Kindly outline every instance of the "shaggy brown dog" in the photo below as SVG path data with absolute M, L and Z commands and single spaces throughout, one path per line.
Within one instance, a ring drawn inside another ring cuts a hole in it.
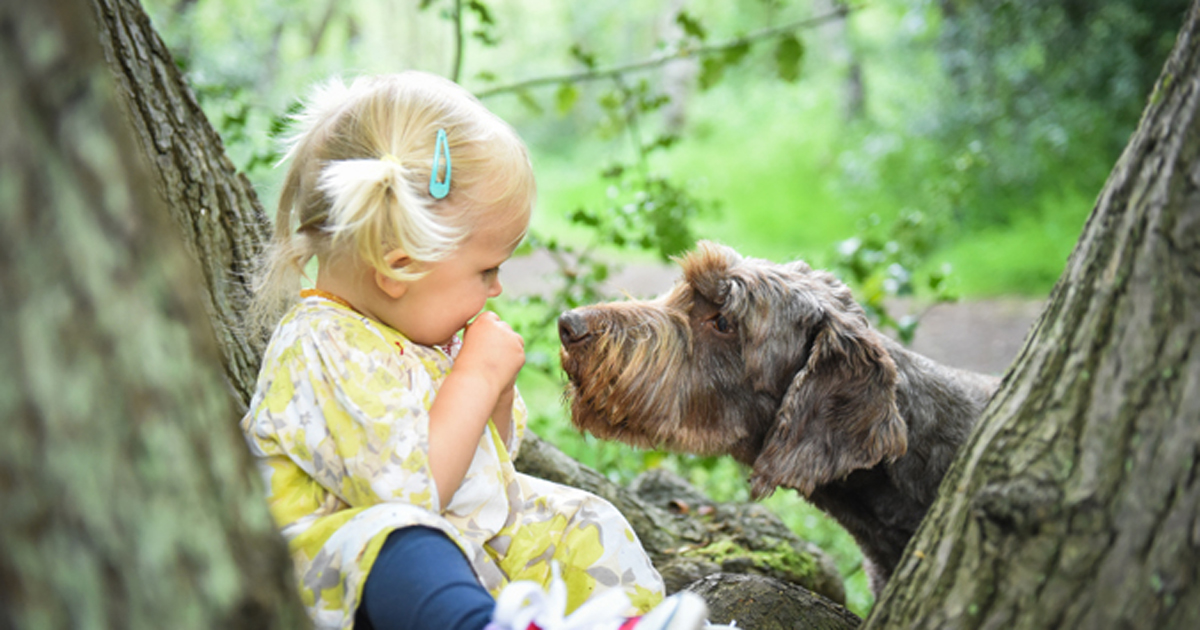
M 680 261 L 684 277 L 669 293 L 655 300 L 619 302 L 571 310 L 559 318 L 563 368 L 569 376 L 573 422 L 594 435 L 635 445 L 702 454 L 729 454 L 752 469 L 751 482 L 755 498 L 769 494 L 778 486 L 794 488 L 841 523 L 861 546 L 873 588 L 877 593 L 890 577 L 906 545 L 935 497 L 942 477 L 998 383 L 998 378 L 947 368 L 910 351 L 872 329 L 848 288 L 828 272 L 814 271 L 804 263 L 778 264 L 742 257 L 730 248 L 704 242 Z

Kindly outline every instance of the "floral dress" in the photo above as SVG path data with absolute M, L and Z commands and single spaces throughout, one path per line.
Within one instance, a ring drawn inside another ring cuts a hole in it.
M 549 585 L 552 561 L 559 565 L 568 588 L 568 611 L 605 589 L 622 587 L 638 611 L 648 611 L 662 598 L 663 584 L 626 520 L 611 504 L 592 494 L 518 473 L 512 463 L 525 428 L 526 412 L 519 395 L 514 407 L 511 443 L 506 444 L 490 420 L 464 480 L 447 507 L 441 505 L 428 462 L 429 408 L 458 351 L 459 341 L 444 349 L 415 344 L 394 330 L 329 300 L 314 296 L 303 299 L 280 323 L 266 352 L 255 395 L 242 427 L 265 483 L 271 513 L 289 544 L 303 601 L 318 628 L 351 628 L 365 580 L 388 533 L 400 528 L 421 525 L 442 531 L 461 548 L 483 586 L 495 596 L 512 580 L 529 580 Z

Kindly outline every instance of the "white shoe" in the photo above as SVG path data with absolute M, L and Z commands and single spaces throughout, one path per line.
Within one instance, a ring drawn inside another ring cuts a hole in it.
M 492 622 L 485 630 L 703 630 L 706 626 L 707 605 L 701 597 L 693 593 L 684 591 L 667 598 L 646 615 L 639 617 L 624 617 L 621 613 L 629 608 L 630 603 L 624 592 L 618 589 L 612 589 L 586 602 L 569 616 L 564 616 L 566 605 L 566 588 L 558 573 L 558 568 L 554 565 L 552 582 L 548 592 L 542 590 L 540 584 L 526 581 L 512 583 L 505 588 L 498 599 Z

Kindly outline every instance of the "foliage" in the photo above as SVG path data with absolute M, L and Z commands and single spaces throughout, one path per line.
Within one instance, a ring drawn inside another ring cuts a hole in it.
M 1097 191 L 1125 144 L 1189 4 L 1184 0 L 1042 3 L 1029 0 L 988 0 L 981 2 L 952 1 L 937 3 L 906 3 L 911 15 L 937 26 L 915 37 L 935 40 L 939 67 L 936 88 L 943 96 L 921 104 L 927 114 L 913 111 L 888 155 L 878 163 L 881 178 L 912 203 L 941 214 L 960 228 L 970 229 L 1008 223 L 1014 211 L 1034 205 L 1042 191 L 1077 187 Z M 933 182 L 912 177 L 922 173 L 938 173 Z M 924 181 L 915 192 L 909 182 Z
M 279 113 L 270 113 L 252 106 L 246 96 L 244 87 L 222 83 L 201 83 L 193 81 L 192 87 L 199 101 L 204 104 L 207 115 L 227 146 L 231 157 L 248 176 L 260 176 L 274 167 L 282 157 L 279 141 L 286 128 L 288 118 L 299 110 L 298 102 Z
M 887 299 L 915 296 L 918 287 L 926 289 L 934 304 L 956 300 L 947 280 L 950 274 L 949 264 L 929 270 L 921 270 L 936 244 L 936 228 L 932 228 L 924 214 L 915 210 L 907 210 L 885 231 L 879 230 L 879 216 L 871 215 L 860 230 L 860 234 L 840 242 L 833 260 L 834 268 L 848 284 L 858 287 L 855 297 L 879 328 L 894 330 L 902 343 L 908 344 L 912 342 L 919 320 L 919 316 L 907 315 L 895 319 L 888 310 Z

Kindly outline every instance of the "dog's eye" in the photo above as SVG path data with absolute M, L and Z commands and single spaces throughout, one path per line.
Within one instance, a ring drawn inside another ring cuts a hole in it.
M 733 331 L 733 326 L 723 314 L 720 314 L 711 320 L 713 327 L 720 333 L 727 334 Z

